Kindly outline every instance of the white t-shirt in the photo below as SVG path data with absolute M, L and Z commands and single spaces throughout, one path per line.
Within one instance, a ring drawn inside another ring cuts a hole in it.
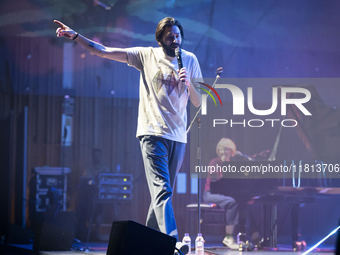
M 165 54 L 161 47 L 156 48 L 150 47 L 137 47 L 127 49 L 127 64 L 134 67 L 141 72 L 140 77 L 140 95 L 137 132 L 137 137 L 145 135 L 152 135 L 162 137 L 171 140 L 186 143 L 187 139 L 186 133 L 187 117 L 186 107 L 188 100 L 189 92 L 185 84 L 180 82 L 177 70 L 179 69 L 176 57 L 170 57 Z M 202 76 L 198 60 L 194 54 L 182 49 L 182 61 L 183 65 L 186 69 L 190 79 L 195 78 L 201 78 Z

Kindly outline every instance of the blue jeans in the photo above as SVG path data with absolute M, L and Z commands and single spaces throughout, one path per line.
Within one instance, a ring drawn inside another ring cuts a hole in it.
M 146 176 L 147 181 L 151 197 L 151 201 L 147 217 L 146 226 L 157 230 L 174 237 L 178 240 L 178 233 L 172 205 L 172 195 L 176 177 L 184 159 L 185 149 L 185 144 L 154 136 L 143 136 L 139 138 Z
M 238 205 L 234 198 L 227 196 L 226 196 L 219 194 L 213 194 L 212 195 L 210 191 L 204 191 L 203 198 L 204 202 L 209 203 L 214 203 L 225 210 L 226 214 L 226 219 L 227 225 L 237 225 L 239 220 Z

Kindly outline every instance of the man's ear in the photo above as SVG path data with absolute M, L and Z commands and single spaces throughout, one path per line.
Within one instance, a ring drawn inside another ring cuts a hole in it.
M 161 47 L 162 46 L 160 42 L 158 41 L 159 46 Z

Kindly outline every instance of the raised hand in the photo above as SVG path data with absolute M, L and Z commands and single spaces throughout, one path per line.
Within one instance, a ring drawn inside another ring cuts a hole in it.
M 182 69 L 178 70 L 180 80 L 189 88 L 190 88 L 190 80 L 188 79 L 188 75 L 186 71 L 186 69 L 184 66 Z
M 74 39 L 77 35 L 77 33 L 67 26 L 61 22 L 56 20 L 54 20 L 54 23 L 58 24 L 61 27 L 57 28 L 56 33 L 58 37 L 64 37 L 70 39 Z

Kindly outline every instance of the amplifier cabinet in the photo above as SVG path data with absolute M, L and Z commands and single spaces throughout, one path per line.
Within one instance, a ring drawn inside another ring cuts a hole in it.
M 40 212 L 44 211 L 48 208 L 51 203 L 56 203 L 61 204 L 61 210 L 66 211 L 67 182 L 67 174 L 71 172 L 70 168 L 52 167 L 36 167 L 34 170 L 36 174 L 36 183 L 35 192 L 36 204 L 35 209 Z

